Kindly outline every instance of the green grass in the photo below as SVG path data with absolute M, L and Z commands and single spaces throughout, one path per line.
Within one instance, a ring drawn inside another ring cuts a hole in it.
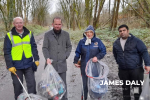
M 149 49 L 150 45 L 150 29 L 146 28 L 147 29 L 134 29 L 130 31 L 131 33 L 142 40 Z
M 119 35 L 118 31 L 117 30 L 115 31 L 108 31 L 108 29 L 102 29 L 104 30 L 98 29 L 96 31 L 96 36 L 101 39 L 104 44 L 105 45 L 108 52 L 112 52 L 113 43 L 117 38 Z M 149 52 L 150 50 L 150 29 L 146 28 L 144 29 L 131 29 L 130 32 L 131 33 L 135 36 L 142 40 L 144 42 L 148 49 Z M 79 41 L 79 40 L 83 38 L 83 34 L 84 30 L 75 30 L 77 31 L 68 30 L 68 31 L 70 34 L 71 39 L 76 45 Z
M 35 36 L 40 34 L 41 33 L 42 33 L 48 30 L 50 28 L 48 27 L 43 27 L 39 25 L 38 25 L 28 24 L 30 25 L 26 25 L 27 29 L 30 29 L 28 30 L 32 31 Z
M 83 34 L 84 30 L 76 30 L 78 31 L 66 30 L 70 33 L 70 37 L 72 41 L 76 44 L 80 41 L 79 40 L 83 38 Z

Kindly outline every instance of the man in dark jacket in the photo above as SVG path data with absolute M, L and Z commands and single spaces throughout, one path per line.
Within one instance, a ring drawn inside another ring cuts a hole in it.
M 120 80 L 123 80 L 123 86 L 122 84 L 123 92 L 123 99 L 126 100 L 131 100 L 130 93 L 130 85 L 129 85 L 125 83 L 129 80 L 131 82 L 138 82 L 140 85 L 135 84 L 133 85 L 134 95 L 134 100 L 139 100 L 139 96 L 140 96 L 142 90 L 141 88 L 141 81 L 143 81 L 143 76 L 144 72 L 143 67 L 143 59 L 148 72 L 150 71 L 150 62 L 148 53 L 147 49 L 145 45 L 142 41 L 131 34 L 129 33 L 129 29 L 127 25 L 120 25 L 118 29 L 120 37 L 114 42 L 113 47 L 113 53 L 116 61 L 119 66 L 119 73 L 118 73 Z
M 36 93 L 36 85 L 35 81 L 34 72 L 32 69 L 32 67 L 36 65 L 37 67 L 39 64 L 39 58 L 37 48 L 37 46 L 35 42 L 33 34 L 27 28 L 23 26 L 23 19 L 20 17 L 15 17 L 13 21 L 13 24 L 14 26 L 10 32 L 9 31 L 5 37 L 4 44 L 4 55 L 6 64 L 8 69 L 11 73 L 11 75 L 13 82 L 15 97 L 16 100 L 17 100 L 17 98 L 23 91 L 23 89 L 16 76 L 16 74 L 17 74 L 22 82 L 23 82 L 23 74 L 25 77 L 27 85 L 28 93 Z M 33 57 L 34 59 L 35 62 L 33 62 Z
M 43 53 L 46 60 L 47 65 L 48 64 L 51 64 L 51 60 L 52 58 L 53 62 L 52 64 L 55 69 L 58 73 L 64 82 L 66 86 L 66 76 L 67 66 L 66 59 L 69 57 L 72 47 L 69 35 L 69 33 L 61 29 L 62 25 L 62 21 L 60 17 L 55 17 L 53 20 L 52 26 L 53 24 L 53 29 L 49 31 L 46 33 L 45 34 L 43 44 Z M 67 96 L 67 92 L 66 92 L 62 99 L 63 100 L 68 100 Z M 67 86 L 66 87 L 67 89 Z

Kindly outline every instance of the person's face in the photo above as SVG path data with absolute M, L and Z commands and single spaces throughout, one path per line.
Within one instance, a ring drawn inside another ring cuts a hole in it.
M 129 30 L 125 29 L 127 28 L 125 27 L 119 29 L 119 34 L 122 39 L 127 39 L 129 36 Z
M 22 31 L 23 29 L 23 20 L 18 18 L 14 20 L 13 24 L 15 27 L 17 32 L 18 31 Z
M 85 31 L 86 36 L 90 39 L 93 38 L 94 33 L 92 33 L 94 32 L 90 30 L 86 32 Z
M 62 25 L 61 20 L 62 19 L 54 19 L 53 25 L 52 23 L 54 29 L 58 31 L 61 30 Z

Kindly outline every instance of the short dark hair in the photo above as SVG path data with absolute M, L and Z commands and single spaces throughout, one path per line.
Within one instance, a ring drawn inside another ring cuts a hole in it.
M 53 20 L 53 24 L 55 19 L 60 19 L 62 24 L 62 19 L 59 17 L 54 17 Z
M 121 24 L 118 28 L 118 30 L 121 28 L 125 27 L 128 31 L 129 30 L 128 26 L 124 24 L 122 26 Z

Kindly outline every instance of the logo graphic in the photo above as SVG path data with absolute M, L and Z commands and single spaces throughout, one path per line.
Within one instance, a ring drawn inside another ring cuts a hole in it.
M 97 46 L 98 44 L 98 42 L 95 42 L 94 45 Z
M 98 42 L 95 42 L 93 47 L 98 47 Z

